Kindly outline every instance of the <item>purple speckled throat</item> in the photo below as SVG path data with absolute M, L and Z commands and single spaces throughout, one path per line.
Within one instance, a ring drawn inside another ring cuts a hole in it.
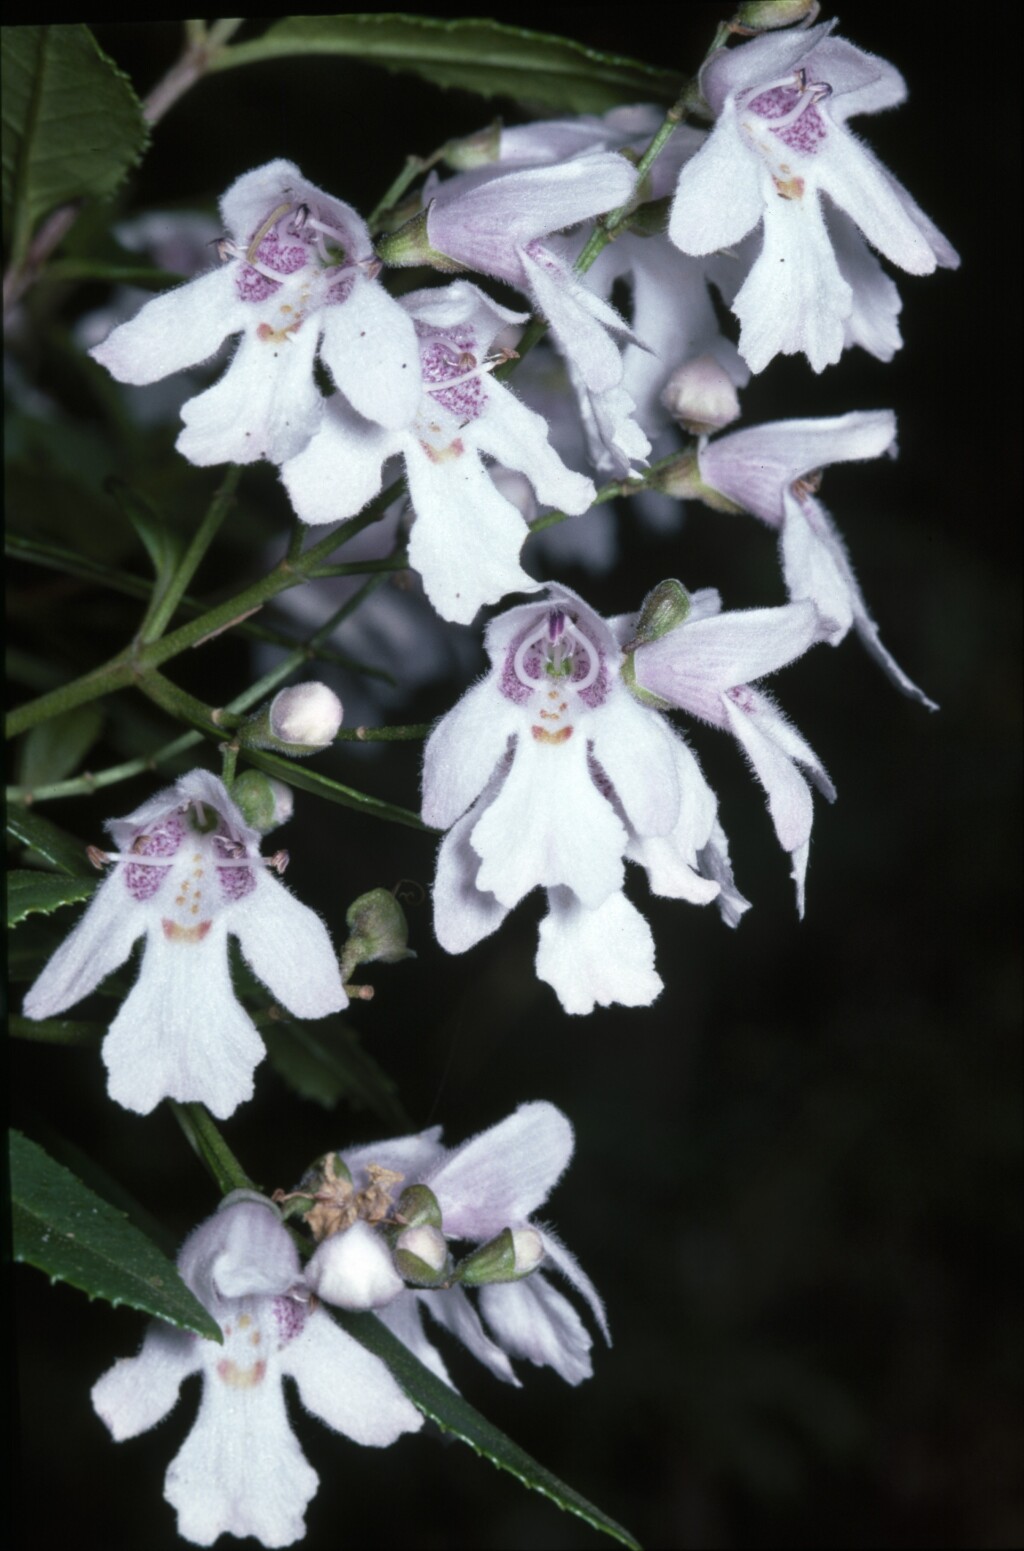
M 467 323 L 443 330 L 417 321 L 415 327 L 420 343 L 422 374 L 430 396 L 462 421 L 473 420 L 483 412 L 487 401 L 475 333 Z M 451 381 L 448 387 L 440 386 Z
M 574 697 L 592 710 L 601 705 L 609 694 L 609 679 L 604 651 L 581 628 L 571 615 L 560 609 L 551 609 L 542 617 L 537 617 L 510 643 L 503 662 L 499 687 L 507 699 L 520 706 L 526 705 L 537 691 L 546 691 L 549 699 L 557 692 L 571 691 Z
M 824 82 L 808 82 L 802 71 L 795 77 L 761 91 L 747 106 L 748 111 L 772 123 L 772 133 L 791 150 L 803 154 L 814 154 L 828 135 L 828 127 L 816 105 L 831 95 L 832 87 Z

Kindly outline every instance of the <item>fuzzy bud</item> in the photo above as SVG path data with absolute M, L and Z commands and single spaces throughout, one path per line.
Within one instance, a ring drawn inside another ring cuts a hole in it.
M 446 1280 L 451 1270 L 451 1261 L 446 1240 L 438 1228 L 430 1226 L 420 1226 L 407 1229 L 396 1240 L 393 1252 L 394 1265 L 406 1282 L 418 1286 L 437 1286 L 439 1282 Z
M 819 13 L 820 7 L 818 0 L 744 0 L 737 8 L 732 24 L 736 31 L 757 33 L 779 29 L 804 21 L 813 22 Z
M 264 834 L 289 820 L 294 810 L 294 797 L 290 787 L 258 770 L 248 769 L 235 779 L 231 787 L 231 795 L 249 825 Z
M 661 394 L 661 402 L 670 415 L 685 429 L 696 435 L 710 434 L 727 426 L 740 416 L 740 406 L 736 387 L 722 366 L 713 356 L 703 355 L 685 363 L 673 372 Z
M 465 1259 L 457 1268 L 456 1279 L 465 1285 L 474 1286 L 514 1281 L 528 1275 L 538 1266 L 544 1255 L 543 1241 L 537 1231 L 529 1228 L 514 1231 L 506 1227 L 496 1238 L 481 1246 Z
M 446 166 L 455 171 L 465 171 L 493 163 L 500 158 L 502 124 L 500 119 L 495 119 L 491 124 L 469 135 L 447 141 L 443 150 L 443 159 Z
M 306 1268 L 306 1281 L 316 1294 L 327 1302 L 344 1309 L 361 1310 L 382 1307 L 391 1302 L 404 1289 L 404 1283 L 394 1266 L 391 1255 L 383 1238 L 366 1222 L 357 1221 L 348 1228 L 325 1239 L 313 1254 Z
M 417 955 L 407 948 L 408 928 L 402 907 L 391 892 L 378 887 L 358 897 L 346 911 L 346 923 L 350 934 L 341 953 L 342 980 L 348 982 L 357 965 L 375 962 L 394 963 Z
M 416 1184 L 405 1188 L 398 1200 L 395 1211 L 396 1218 L 410 1228 L 426 1226 L 438 1229 L 442 1226 L 442 1215 L 435 1193 L 425 1184 Z
M 336 694 L 325 684 L 315 681 L 311 681 L 281 690 L 271 703 L 269 713 L 270 731 L 275 738 L 290 746 L 297 745 L 304 749 L 321 749 L 327 747 L 335 738 L 343 720 L 343 707 Z

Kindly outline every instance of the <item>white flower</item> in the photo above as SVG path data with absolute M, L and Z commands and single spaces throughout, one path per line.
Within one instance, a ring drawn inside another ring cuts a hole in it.
M 816 498 L 820 469 L 831 464 L 895 453 L 896 423 L 892 411 L 868 411 L 831 418 L 777 422 L 738 431 L 701 444 L 697 453 L 700 475 L 705 484 L 779 531 L 785 580 L 791 599 L 810 599 L 820 613 L 824 637 L 837 646 L 852 626 L 873 659 L 901 691 L 933 711 L 937 705 L 910 680 L 881 642 L 877 625 L 869 612 L 842 539 L 823 504 Z
M 167 1472 L 164 1497 L 177 1510 L 179 1535 L 197 1545 L 210 1546 L 223 1534 L 254 1537 L 267 1547 L 286 1547 L 305 1535 L 304 1512 L 319 1483 L 290 1428 L 284 1402 L 283 1379 L 292 1378 L 306 1409 L 359 1444 L 382 1447 L 422 1425 L 422 1417 L 381 1362 L 345 1333 L 324 1310 L 312 1306 L 301 1276 L 296 1248 L 269 1201 L 231 1198 L 187 1239 L 177 1262 L 182 1277 L 222 1329 L 223 1345 L 157 1322 L 150 1325 L 138 1357 L 120 1360 L 92 1388 L 94 1408 L 118 1443 L 150 1429 L 173 1409 L 182 1381 L 193 1372 L 203 1374 L 203 1398 L 195 1424 Z
M 754 372 L 762 371 L 775 354 L 804 352 L 816 372 L 839 359 L 844 343 L 856 342 L 887 360 L 900 342 L 895 323 L 898 300 L 854 228 L 894 264 L 915 275 L 959 264 L 957 254 L 901 186 L 845 127 L 849 117 L 899 104 L 907 96 L 904 80 L 891 65 L 832 35 L 832 23 L 805 30 L 765 34 L 735 49 L 717 51 L 701 72 L 701 86 L 718 119 L 706 145 L 683 167 L 669 225 L 669 238 L 686 253 L 699 255 L 730 247 L 763 221 L 763 244 L 747 279 L 731 305 L 742 324 L 740 351 Z
M 374 278 L 377 268 L 367 228 L 355 211 L 307 182 L 292 163 L 278 159 L 240 177 L 221 199 L 221 212 L 228 235 L 221 243 L 224 265 L 152 300 L 90 353 L 121 382 L 146 385 L 213 356 L 228 335 L 241 334 L 237 350 L 219 382 L 184 405 L 177 447 L 192 463 L 283 461 L 304 447 L 319 423 L 324 405 L 313 376 L 316 351 L 340 390 L 361 414 L 388 426 L 406 422 L 420 394 L 414 337 L 410 320 Z
M 612 628 L 569 590 L 552 584 L 547 601 L 512 609 L 490 623 L 485 638 L 493 669 L 437 724 L 426 746 L 422 809 L 425 822 L 449 831 L 440 849 L 434 891 L 435 930 L 443 948 L 462 953 L 498 927 L 505 916 L 535 885 L 548 889 L 550 913 L 542 925 L 536 972 L 553 986 L 567 1012 L 589 1013 L 596 1004 L 648 1005 L 661 990 L 649 926 L 621 892 L 626 855 L 642 862 L 657 893 L 705 904 L 723 892 L 717 874 L 728 875 L 728 858 L 716 819 L 716 801 L 689 749 L 660 715 L 636 703 L 618 675 L 623 653 Z
M 713 590 L 695 592 L 683 621 L 652 640 L 632 644 L 630 679 L 642 697 L 683 710 L 736 736 L 767 794 L 770 814 L 780 845 L 791 854 L 799 915 L 804 913 L 804 888 L 813 815 L 811 792 L 798 767 L 802 767 L 830 802 L 836 792 L 818 758 L 767 695 L 751 687 L 749 680 L 757 679 L 794 660 L 820 638 L 820 623 L 813 605 L 806 602 L 775 608 L 720 613 L 720 598 Z
M 488 350 L 499 331 L 526 319 L 492 302 L 475 286 L 462 280 L 442 289 L 415 292 L 402 300 L 417 330 L 424 393 L 406 427 L 388 430 L 371 424 L 332 401 L 317 437 L 281 470 L 297 515 L 309 524 L 331 522 L 358 512 L 381 488 L 383 462 L 396 453 L 404 457 L 411 503 L 416 514 L 409 542 L 409 563 L 421 574 L 428 598 L 444 619 L 468 623 L 483 604 L 496 602 L 510 592 L 535 591 L 538 585 L 519 565 L 519 553 L 528 532 L 519 508 L 503 495 L 484 467 L 484 455 L 527 477 L 541 501 L 572 513 L 584 513 L 595 495 L 592 481 L 567 469 L 549 443 L 545 421 L 489 375 Z
M 136 940 L 145 934 L 146 943 L 138 979 L 110 1028 L 102 1049 L 110 1096 L 127 1108 L 146 1115 L 164 1097 L 201 1102 L 222 1119 L 253 1093 L 253 1071 L 265 1053 L 261 1039 L 233 992 L 228 964 L 227 934 L 235 935 L 252 970 L 287 1009 L 300 1018 L 319 1018 L 348 1005 L 338 966 L 324 923 L 272 876 L 259 853 L 259 832 L 247 825 L 219 778 L 196 769 L 108 828 L 116 843 L 115 866 L 99 887 L 82 920 L 50 960 L 25 997 L 24 1015 L 37 1020 L 56 1016 L 86 996 L 126 960 Z
M 565 357 L 584 413 L 609 465 L 624 473 L 650 450 L 647 439 L 633 418 L 633 401 L 622 386 L 623 362 L 617 342 L 637 339 L 620 315 L 571 267 L 578 243 L 566 242 L 560 233 L 628 201 L 636 181 L 633 164 L 616 152 L 594 149 L 555 163 L 482 167 L 429 187 L 427 211 L 412 224 L 433 254 L 507 282 L 526 293 L 547 322 L 555 342 Z M 390 262 L 422 262 L 423 250 L 400 233 L 380 246 Z
M 441 1357 L 423 1330 L 423 1312 L 452 1333 L 500 1379 L 519 1384 L 508 1357 L 523 1357 L 537 1365 L 549 1365 L 574 1386 L 591 1375 L 591 1338 L 575 1310 L 544 1273 L 557 1270 L 584 1297 L 602 1334 L 610 1341 L 603 1304 L 588 1277 L 549 1227 L 533 1221 L 567 1166 L 573 1151 L 573 1129 L 563 1113 L 546 1101 L 521 1105 L 513 1115 L 450 1152 L 439 1144 L 439 1129 L 342 1153 L 356 1195 L 372 1201 L 372 1215 L 382 1214 L 383 1204 L 373 1190 L 381 1178 L 390 1179 L 394 1195 L 414 1184 L 428 1187 L 440 1211 L 440 1230 L 406 1230 L 399 1243 L 420 1232 L 432 1254 L 436 1238 L 474 1247 L 488 1246 L 507 1231 L 511 1236 L 515 1265 L 480 1270 L 478 1292 L 489 1337 L 465 1289 L 457 1285 L 396 1291 L 375 1263 L 388 1255 L 383 1241 L 363 1218 L 322 1240 L 306 1271 L 319 1296 L 348 1308 L 373 1307 L 384 1324 L 446 1383 L 452 1383 Z

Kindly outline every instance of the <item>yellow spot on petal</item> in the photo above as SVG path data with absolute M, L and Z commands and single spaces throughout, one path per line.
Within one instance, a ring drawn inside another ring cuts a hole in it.
M 193 926 L 182 926 L 163 917 L 162 926 L 165 937 L 168 941 L 186 944 L 194 944 L 200 942 L 208 932 L 212 923 L 208 919 Z
M 573 726 L 565 726 L 555 731 L 551 731 L 545 728 L 535 725 L 530 728 L 534 740 L 549 744 L 563 744 L 572 736 Z
M 554 700 L 558 698 L 558 690 L 552 689 L 547 692 L 547 699 Z
M 241 1331 L 247 1329 L 252 1322 L 252 1317 L 247 1314 L 242 1314 L 239 1318 L 238 1323 L 238 1327 Z
M 255 1346 L 261 1343 L 261 1333 L 257 1328 L 250 1337 L 250 1343 Z
M 217 1374 L 228 1387 L 238 1389 L 254 1388 L 263 1381 L 266 1371 L 266 1362 L 262 1360 L 247 1368 L 243 1368 L 230 1359 L 223 1359 L 217 1365 Z
M 456 437 L 446 448 L 436 448 L 421 440 L 420 444 L 430 461 L 436 464 L 444 463 L 461 457 L 465 450 L 461 438 Z
M 773 178 L 777 193 L 780 198 L 790 201 L 798 200 L 803 197 L 805 185 L 804 179 L 798 176 L 783 180 L 777 177 Z

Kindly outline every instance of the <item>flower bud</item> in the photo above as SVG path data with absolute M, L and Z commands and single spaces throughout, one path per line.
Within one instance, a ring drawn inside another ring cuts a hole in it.
M 382 1307 L 391 1302 L 404 1288 L 404 1282 L 393 1264 L 391 1255 L 382 1237 L 366 1222 L 356 1221 L 350 1227 L 323 1240 L 306 1266 L 306 1280 L 316 1294 L 327 1302 L 344 1309 L 361 1310 Z
M 757 33 L 783 28 L 807 19 L 813 22 L 821 8 L 817 0 L 744 0 L 737 8 L 733 21 L 734 30 Z
M 455 171 L 466 171 L 495 162 L 500 156 L 502 124 L 501 119 L 495 119 L 491 124 L 469 135 L 449 140 L 443 148 L 443 159 L 446 166 Z
M 740 417 L 740 408 L 737 390 L 727 372 L 712 355 L 703 355 L 686 362 L 673 372 L 661 394 L 661 402 L 672 417 L 685 429 L 696 435 L 709 434 L 721 429 Z
M 283 743 L 313 750 L 325 748 L 334 741 L 343 719 L 342 704 L 334 692 L 323 683 L 312 681 L 281 690 L 270 704 L 269 721 L 271 734 Z
M 267 833 L 292 817 L 294 798 L 290 787 L 258 770 L 249 769 L 237 777 L 231 787 L 231 796 L 248 824 L 261 833 Z
M 385 264 L 394 267 L 428 266 L 445 273 L 464 273 L 467 267 L 433 248 L 428 239 L 427 226 L 430 206 L 397 230 L 379 239 L 376 246 L 376 251 Z
M 347 983 L 358 965 L 373 962 L 394 963 L 417 955 L 407 948 L 408 928 L 402 907 L 391 892 L 378 887 L 358 897 L 346 911 L 346 923 L 350 934 L 341 953 L 341 970 L 343 982 Z
M 649 591 L 644 600 L 638 615 L 633 638 L 627 650 L 631 650 L 659 639 L 684 623 L 690 613 L 691 605 L 690 595 L 677 579 L 666 579 Z
M 442 1224 L 442 1214 L 434 1192 L 425 1184 L 416 1184 L 406 1188 L 397 1202 L 395 1212 L 396 1220 L 404 1222 L 409 1228 L 427 1226 L 439 1229 Z
M 438 1228 L 430 1226 L 419 1226 L 406 1229 L 396 1240 L 393 1251 L 394 1266 L 406 1282 L 418 1286 L 436 1286 L 447 1279 L 451 1270 L 451 1259 L 445 1238 Z
M 532 1228 L 513 1230 L 506 1228 L 494 1239 L 478 1248 L 456 1267 L 455 1279 L 467 1285 L 473 1286 L 515 1281 L 530 1274 L 544 1257 L 543 1241 L 540 1234 Z

